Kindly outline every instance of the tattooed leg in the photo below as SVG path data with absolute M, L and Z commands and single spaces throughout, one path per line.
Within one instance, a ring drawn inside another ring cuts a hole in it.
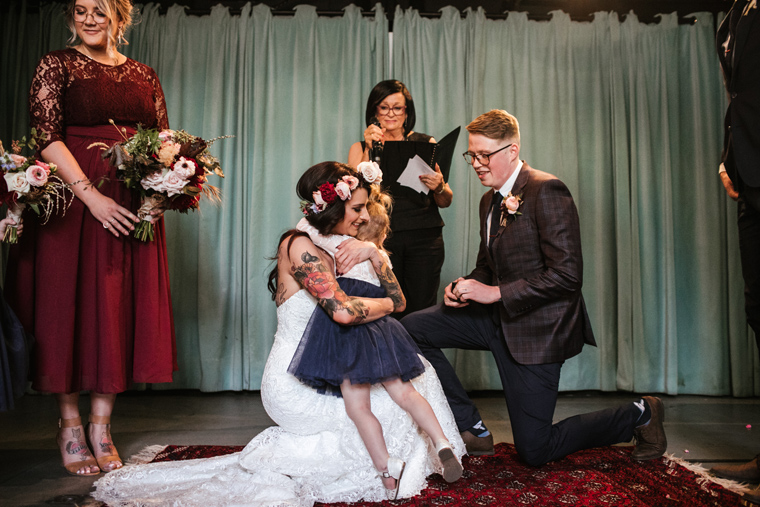
M 110 415 L 112 412 L 116 396 L 115 394 L 90 393 L 91 401 L 91 410 L 89 418 L 88 433 L 87 435 L 97 462 L 103 472 L 108 472 L 122 467 L 123 465 L 114 445 L 111 435 L 111 424 Z
M 84 434 L 84 430 L 78 408 L 79 393 L 57 394 L 56 399 L 61 416 L 58 423 L 59 427 L 56 440 L 61 454 L 64 467 L 70 474 L 90 476 L 100 472 L 96 462 L 87 445 Z
M 84 438 L 81 418 L 77 417 L 72 419 L 61 419 L 59 422 L 60 429 L 58 433 L 57 439 L 61 454 L 64 467 L 72 474 L 77 475 L 93 475 L 100 471 L 93 456 L 90 451 Z

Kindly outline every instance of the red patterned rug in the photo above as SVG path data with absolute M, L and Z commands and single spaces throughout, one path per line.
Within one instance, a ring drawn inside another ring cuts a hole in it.
M 459 481 L 449 485 L 437 473 L 429 478 L 429 487 L 417 497 L 393 502 L 342 504 L 328 504 L 334 507 L 404 506 L 409 507 L 448 506 L 453 507 L 486 506 L 520 506 L 561 507 L 576 506 L 635 507 L 701 507 L 705 506 L 726 507 L 742 505 L 740 497 L 703 476 L 686 468 L 687 464 L 666 458 L 639 463 L 629 457 L 633 447 L 608 447 L 577 452 L 566 458 L 538 468 L 527 466 L 519 460 L 512 444 L 499 443 L 494 456 L 464 458 L 465 473 Z M 169 461 L 210 457 L 240 451 L 244 447 L 230 446 L 167 446 L 152 461 Z M 319 507 L 329 505 L 318 503 Z

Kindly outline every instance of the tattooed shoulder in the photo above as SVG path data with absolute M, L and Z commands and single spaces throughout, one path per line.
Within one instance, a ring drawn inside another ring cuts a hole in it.
M 305 263 L 312 263 L 316 262 L 320 259 L 319 258 L 315 256 L 310 252 L 308 251 L 304 251 L 301 256 L 301 260 Z

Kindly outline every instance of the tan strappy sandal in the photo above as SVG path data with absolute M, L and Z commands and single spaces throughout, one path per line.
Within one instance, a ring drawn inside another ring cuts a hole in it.
M 90 455 L 90 457 L 82 460 L 69 463 L 65 463 L 62 456 L 63 465 L 65 469 L 70 475 L 81 476 L 85 477 L 98 475 L 100 471 L 84 473 L 78 473 L 78 470 L 87 467 L 98 467 L 98 463 L 91 453 L 87 445 L 86 437 L 82 435 L 83 427 L 77 435 L 76 430 L 72 430 L 72 439 L 63 439 L 62 432 L 69 428 L 82 427 L 81 417 L 66 419 L 59 419 L 58 425 L 59 429 L 57 436 L 57 443 L 60 449 L 63 442 L 69 440 L 66 448 L 66 452 L 72 455 L 80 454 L 83 456 Z M 83 447 L 86 453 L 81 452 Z
M 107 439 L 102 438 L 97 442 L 90 442 L 99 467 L 105 474 L 123 467 L 123 463 L 114 445 L 110 432 L 110 416 L 102 416 L 90 414 L 89 419 L 90 424 L 106 425 L 105 435 Z M 95 448 L 109 453 L 98 457 Z M 106 466 L 112 463 L 118 463 L 118 465 L 110 469 Z M 88 429 L 88 439 L 90 433 Z

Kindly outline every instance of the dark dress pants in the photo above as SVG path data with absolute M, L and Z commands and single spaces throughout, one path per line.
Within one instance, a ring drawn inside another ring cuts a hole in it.
M 558 391 L 561 363 L 526 365 L 517 363 L 509 352 L 500 327 L 496 324 L 492 305 L 472 304 L 465 308 L 449 308 L 442 304 L 407 315 L 401 322 L 418 344 L 423 354 L 434 367 L 441 382 L 460 431 L 466 430 L 482 419 L 458 378 L 452 366 L 441 349 L 454 348 L 473 350 L 490 350 L 497 364 L 503 387 L 517 452 L 526 463 L 537 466 L 563 457 L 578 450 L 614 444 L 631 440 L 635 423 L 642 412 L 632 403 L 617 407 L 571 417 L 552 425 Z
M 424 309 L 436 304 L 440 282 L 440 275 L 445 256 L 442 227 L 429 228 L 394 232 L 386 241 L 384 246 L 389 252 L 394 273 L 398 280 L 407 302 L 405 311 L 392 315 L 398 319 L 417 310 Z
M 741 190 L 738 206 L 738 226 L 742 273 L 745 284 L 745 310 L 748 324 L 754 332 L 758 347 L 760 351 L 760 188 L 744 186 Z

